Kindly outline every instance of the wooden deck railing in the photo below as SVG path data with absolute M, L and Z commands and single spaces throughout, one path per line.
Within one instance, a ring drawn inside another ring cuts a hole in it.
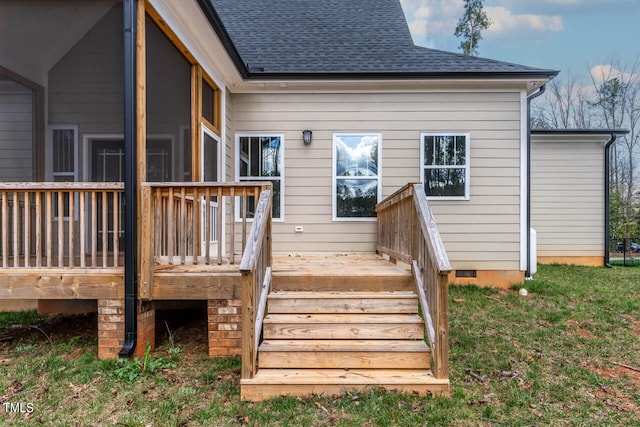
M 122 183 L 83 183 L 79 182 L 61 183 L 37 183 L 0 183 L 0 261 L 3 268 L 62 268 L 67 267 L 96 268 L 119 267 L 122 207 L 121 203 Z
M 266 302 L 271 284 L 272 251 L 271 242 L 272 197 L 270 189 L 262 191 L 252 226 L 243 255 L 240 267 L 242 275 L 242 379 L 253 378 L 257 370 L 257 354 L 266 307 Z
M 408 184 L 377 205 L 376 209 L 378 217 L 378 238 L 377 251 L 388 255 L 411 265 L 430 343 L 434 362 L 433 371 L 436 378 L 448 378 L 449 329 L 448 308 L 448 281 L 447 277 L 451 270 L 449 262 L 433 216 L 428 204 L 422 184 Z
M 242 253 L 247 243 L 248 235 L 248 227 L 256 213 L 260 195 L 263 189 L 270 188 L 271 183 L 265 182 L 221 183 L 141 183 L 142 202 L 141 207 L 142 222 L 141 239 L 141 295 L 152 296 L 153 274 L 154 265 L 207 265 L 234 264 L 238 255 Z M 236 224 L 237 216 L 241 222 Z

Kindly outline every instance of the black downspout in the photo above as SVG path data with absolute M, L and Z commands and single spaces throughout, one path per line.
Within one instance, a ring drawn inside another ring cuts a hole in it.
M 610 148 L 617 139 L 616 133 L 612 133 L 609 141 L 605 145 L 605 156 L 604 189 L 605 193 L 604 208 L 605 208 L 604 215 L 605 216 L 604 223 L 605 230 L 604 231 L 604 263 L 605 267 L 611 268 L 610 261 L 609 245 L 610 235 L 610 185 L 609 181 L 610 169 Z
M 531 101 L 545 93 L 546 86 L 542 85 L 537 92 L 530 95 L 527 99 L 527 163 L 526 167 L 527 187 L 526 214 L 526 265 L 525 278 L 531 278 L 530 270 L 531 272 L 531 122 Z
M 128 357 L 132 355 L 137 343 L 137 265 L 137 241 L 136 218 L 137 214 L 136 203 L 136 124 L 136 20 L 137 0 L 123 0 L 124 33 L 124 164 L 125 173 L 124 188 L 125 208 L 124 217 L 125 254 L 124 267 L 125 307 L 125 341 L 123 347 L 119 353 L 119 357 Z

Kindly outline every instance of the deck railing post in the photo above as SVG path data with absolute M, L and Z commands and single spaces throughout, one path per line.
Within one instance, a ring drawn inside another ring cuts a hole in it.
M 446 275 L 439 274 L 436 283 L 436 295 L 435 299 L 437 307 L 435 325 L 437 343 L 434 356 L 434 376 L 437 378 L 448 378 L 449 364 L 448 356 L 449 354 L 449 320 L 448 297 L 448 280 Z
M 255 271 L 242 272 L 242 362 L 241 379 L 253 378 L 256 372 L 256 364 L 254 346 L 255 339 L 254 334 L 255 305 L 254 307 Z
M 151 188 L 147 185 L 140 186 L 141 196 L 141 212 L 142 218 L 141 243 L 141 266 L 140 273 L 139 294 L 140 298 L 144 299 L 151 300 L 153 296 L 152 292 L 153 280 L 153 251 L 156 246 L 155 241 L 155 228 L 159 225 L 155 223 L 156 216 L 155 211 L 156 207 L 153 203 L 155 199 Z

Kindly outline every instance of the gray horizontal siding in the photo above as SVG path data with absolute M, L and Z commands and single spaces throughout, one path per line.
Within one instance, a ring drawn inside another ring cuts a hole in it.
M 418 182 L 420 174 L 419 156 L 420 132 L 469 132 L 471 140 L 471 199 L 467 201 L 431 201 L 453 268 L 472 269 L 519 270 L 520 249 L 520 110 L 520 93 L 491 92 L 481 93 L 436 92 L 432 93 L 334 94 L 234 94 L 233 132 L 276 132 L 285 134 L 285 222 L 274 224 L 274 250 L 287 252 L 324 251 L 374 251 L 376 238 L 376 223 L 332 222 L 332 137 L 334 132 L 382 132 L 382 174 L 383 196 L 387 196 L 408 182 Z M 302 145 L 301 134 L 302 129 L 312 129 L 314 142 L 309 146 Z M 294 233 L 294 225 L 304 225 L 305 233 Z
M 603 256 L 604 224 L 604 152 L 603 141 L 595 141 L 593 137 L 587 137 L 582 141 L 570 137 L 554 136 L 534 136 L 532 147 L 532 226 L 537 230 L 537 254 L 542 257 Z
M 30 181 L 34 178 L 32 172 L 33 160 L 33 95 L 32 90 L 10 80 L 1 80 L 0 85 L 0 181 Z

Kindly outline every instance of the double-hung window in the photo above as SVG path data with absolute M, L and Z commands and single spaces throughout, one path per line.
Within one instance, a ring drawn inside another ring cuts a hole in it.
M 469 133 L 421 133 L 421 177 L 427 197 L 431 199 L 452 200 L 469 200 L 469 183 L 470 171 L 469 164 L 470 152 Z
M 381 191 L 381 166 L 380 162 L 381 144 L 381 133 L 335 133 L 333 137 L 333 220 L 353 220 L 370 221 L 376 218 L 375 206 L 380 199 Z
M 284 134 L 238 134 L 236 138 L 237 180 L 242 182 L 251 181 L 268 181 L 272 183 L 273 194 L 272 199 L 272 219 L 277 220 L 284 220 L 283 170 Z M 247 218 L 253 218 L 254 200 L 251 196 L 247 202 Z

